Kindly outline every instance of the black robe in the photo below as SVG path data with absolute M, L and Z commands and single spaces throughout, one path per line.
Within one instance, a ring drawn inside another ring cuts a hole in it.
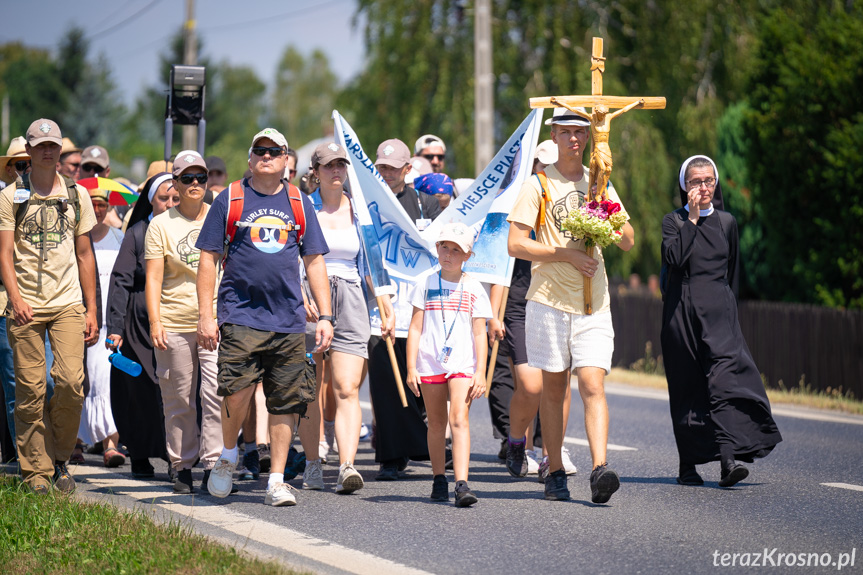
M 673 428 L 681 463 L 699 464 L 720 460 L 719 444 L 731 444 L 736 459 L 747 462 L 767 455 L 782 439 L 773 418 L 761 377 L 740 330 L 736 300 L 739 256 L 737 222 L 731 214 L 716 209 L 710 216 L 701 217 L 696 226 L 687 221 L 688 211 L 680 209 L 665 216 L 663 223 L 662 259 L 668 270 L 668 283 L 664 301 L 661 343 L 668 384 Z
M 160 390 L 155 373 L 155 357 L 149 331 L 149 322 L 145 298 L 145 247 L 144 242 L 148 221 L 142 220 L 129 227 L 121 245 L 112 273 L 108 297 L 108 306 L 105 313 L 108 334 L 120 334 L 124 340 L 120 349 L 124 356 L 142 365 L 142 373 L 137 377 L 133 377 L 115 368 L 111 368 L 111 406 L 121 441 L 128 447 L 131 459 L 141 459 L 155 457 L 167 460 L 164 418 Z

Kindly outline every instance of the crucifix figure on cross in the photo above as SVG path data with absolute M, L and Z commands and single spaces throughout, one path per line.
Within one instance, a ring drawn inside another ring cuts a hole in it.
M 665 109 L 665 97 L 620 97 L 603 95 L 602 79 L 605 63 L 602 38 L 593 38 L 592 63 L 592 93 L 588 96 L 559 96 L 530 98 L 530 108 L 545 108 L 562 107 L 590 121 L 592 145 L 590 163 L 588 200 L 594 199 L 594 193 L 604 200 L 607 196 L 607 187 L 613 165 L 609 140 L 611 120 L 632 109 Z M 578 106 L 589 106 L 592 110 L 589 114 Z

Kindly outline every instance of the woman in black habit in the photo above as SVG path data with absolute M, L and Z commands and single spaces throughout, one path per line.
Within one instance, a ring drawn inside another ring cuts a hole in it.
M 160 388 L 155 375 L 155 362 L 144 292 L 146 282 L 144 252 L 144 238 L 151 218 L 178 203 L 178 193 L 171 187 L 171 174 L 161 173 L 153 176 L 144 185 L 141 196 L 134 206 L 111 277 L 106 314 L 109 348 L 119 347 L 124 356 L 142 365 L 143 371 L 137 378 L 111 367 L 111 403 L 116 425 L 122 441 L 128 447 L 133 477 L 154 478 L 154 470 L 148 458 L 160 458 L 167 461 L 165 430 Z
M 739 266 L 738 228 L 735 218 L 729 213 L 715 207 L 722 204 L 718 174 L 714 162 L 705 156 L 692 156 L 681 167 L 679 179 L 682 208 L 666 215 L 663 220 L 662 260 L 667 270 L 661 342 L 668 384 L 673 428 L 680 459 L 678 482 L 683 485 L 700 485 L 704 483 L 694 466 L 719 460 L 721 465 L 719 487 L 729 487 L 748 477 L 749 469 L 737 461 L 751 462 L 768 454 L 782 439 L 773 418 L 761 377 L 740 330 L 736 298 Z

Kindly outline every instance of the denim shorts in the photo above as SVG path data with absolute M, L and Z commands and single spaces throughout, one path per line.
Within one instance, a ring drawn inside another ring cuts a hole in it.
M 306 360 L 304 334 L 280 333 L 260 330 L 246 326 L 225 323 L 220 327 L 221 339 L 219 346 L 218 369 L 218 396 L 228 396 L 262 381 L 268 412 L 277 415 L 297 413 L 304 416 L 308 404 L 314 402 L 316 393 L 314 365 Z

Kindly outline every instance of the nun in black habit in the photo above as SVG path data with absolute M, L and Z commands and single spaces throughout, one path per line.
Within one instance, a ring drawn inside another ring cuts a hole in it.
M 167 461 L 165 430 L 160 388 L 155 373 L 155 358 L 152 344 L 144 292 L 146 280 L 144 239 L 151 218 L 177 203 L 178 195 L 171 187 L 171 174 L 160 173 L 153 176 L 146 182 L 130 216 L 127 229 L 111 277 L 106 314 L 108 337 L 114 344 L 108 346 L 116 349 L 118 341 L 122 355 L 142 365 L 142 372 L 137 378 L 111 367 L 111 390 L 112 410 L 121 440 L 128 447 L 133 476 L 141 478 L 154 477 L 154 470 L 148 458 L 160 458 Z
M 768 454 L 782 439 L 773 418 L 761 377 L 740 330 L 736 298 L 739 273 L 738 227 L 734 216 L 716 207 L 723 207 L 716 166 L 707 156 L 692 156 L 681 166 L 679 180 L 682 208 L 666 215 L 663 220 L 662 262 L 666 271 L 661 342 L 669 391 L 672 422 L 680 460 L 678 483 L 685 485 L 702 485 L 703 481 L 694 466 L 719 460 L 721 465 L 719 486 L 729 487 L 746 478 L 750 471 L 738 461 L 750 462 Z

